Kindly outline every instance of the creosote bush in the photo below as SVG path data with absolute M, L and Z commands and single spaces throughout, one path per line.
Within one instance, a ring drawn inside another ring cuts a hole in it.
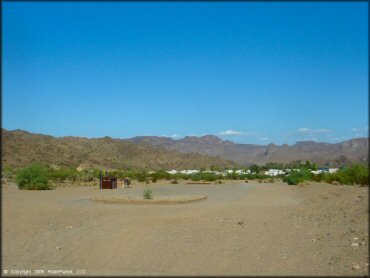
M 152 195 L 153 193 L 151 189 L 147 188 L 145 189 L 144 190 L 143 195 L 144 199 L 152 199 Z
M 313 176 L 313 174 L 307 170 L 302 169 L 301 171 L 293 171 L 288 175 L 283 178 L 283 181 L 288 183 L 290 185 L 297 185 L 302 182 L 305 181 L 311 181 Z
M 53 189 L 50 187 L 49 180 L 49 175 L 48 168 L 45 166 L 38 164 L 33 164 L 29 166 L 21 169 L 17 171 L 16 182 L 17 184 L 19 189 L 36 190 L 46 190 Z

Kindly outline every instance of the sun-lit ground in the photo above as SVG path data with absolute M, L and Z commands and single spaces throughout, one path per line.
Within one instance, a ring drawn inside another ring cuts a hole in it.
M 192 185 L 186 184 L 150 184 L 149 188 L 153 191 L 153 198 L 168 198 L 178 196 L 205 195 L 207 199 L 199 202 L 180 205 L 124 205 L 95 203 L 89 199 L 99 197 L 133 197 L 142 198 L 145 185 L 134 184 L 131 189 L 99 190 L 98 186 L 66 187 L 48 191 L 20 191 L 14 184 L 3 187 L 2 259 L 3 271 L 20 270 L 43 270 L 47 275 L 49 270 L 61 270 L 90 275 L 148 275 L 152 274 L 163 275 L 275 275 L 368 275 L 368 187 L 338 186 L 326 184 L 313 184 L 302 187 L 276 183 L 234 183 L 227 184 Z

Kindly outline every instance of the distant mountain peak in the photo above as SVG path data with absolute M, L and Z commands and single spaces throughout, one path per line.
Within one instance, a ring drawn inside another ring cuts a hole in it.
M 310 140 L 306 140 L 308 141 L 298 141 L 293 145 L 298 145 L 296 146 L 303 145 L 312 145 L 317 144 L 317 142 Z
M 201 137 L 199 137 L 203 140 L 207 142 L 212 144 L 217 143 L 223 143 L 224 141 L 218 137 L 214 135 L 206 135 Z
M 14 167 L 23 167 L 35 162 L 52 165 L 71 167 L 75 168 L 81 165 L 90 165 L 92 167 L 112 169 L 192 169 L 206 168 L 215 165 L 222 167 L 234 167 L 238 164 L 220 158 L 203 155 L 199 153 L 182 153 L 175 150 L 167 150 L 151 146 L 150 141 L 146 142 L 142 142 L 143 137 L 129 140 L 119 139 L 114 139 L 108 136 L 90 139 L 70 136 L 58 138 L 52 136 L 29 133 L 27 136 L 17 131 L 8 131 L 2 130 L 2 144 L 3 150 L 2 157 L 3 165 Z M 160 144 L 163 139 L 167 145 L 169 138 L 152 137 L 151 139 L 156 139 Z M 139 144 L 134 143 L 136 139 Z
M 191 143 L 210 144 L 220 144 L 224 143 L 224 141 L 218 137 L 214 135 L 206 135 L 204 136 L 199 137 L 195 136 L 187 136 L 183 138 L 178 140 L 178 141 L 186 143 Z

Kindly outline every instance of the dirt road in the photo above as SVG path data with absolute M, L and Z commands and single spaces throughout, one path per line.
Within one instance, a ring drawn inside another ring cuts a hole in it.
M 58 188 L 51 191 L 22 191 L 11 185 L 3 186 L 2 245 L 2 270 L 15 275 L 22 270 L 43 270 L 46 275 L 53 275 L 48 270 L 60 270 L 89 275 L 299 275 L 368 275 L 368 188 L 322 184 L 313 184 L 302 187 L 286 185 L 282 183 L 264 184 L 250 182 L 246 184 L 174 185 L 153 184 L 149 186 L 153 191 L 154 198 L 161 196 L 190 195 L 208 195 L 207 201 L 181 205 L 115 205 L 94 203 L 89 198 L 100 196 L 142 196 L 144 185 L 134 185 L 133 188 L 101 191 L 96 187 Z

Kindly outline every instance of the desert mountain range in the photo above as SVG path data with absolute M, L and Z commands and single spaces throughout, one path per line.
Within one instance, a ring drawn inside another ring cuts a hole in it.
M 220 158 L 207 156 L 196 153 L 183 153 L 153 147 L 147 144 L 135 143 L 128 140 L 120 139 L 113 139 L 109 137 L 97 138 L 69 137 L 61 137 L 57 138 L 52 136 L 36 134 L 21 130 L 9 131 L 2 129 L 2 166 L 21 167 L 26 166 L 33 162 L 37 162 L 51 165 L 85 168 L 102 167 L 105 169 L 141 169 L 145 168 L 154 170 L 161 169 L 197 169 L 213 165 L 221 167 L 233 167 L 237 164 Z
M 239 144 L 210 135 L 199 137 L 189 136 L 176 140 L 171 138 L 152 136 L 143 136 L 126 139 L 114 139 L 109 137 L 97 138 L 74 137 L 70 136 L 64 137 L 55 137 L 47 135 L 37 134 L 21 130 L 9 131 L 2 128 L 2 166 L 20 167 L 25 166 L 33 162 L 39 162 L 51 165 L 86 168 L 95 167 L 104 167 L 108 169 L 140 169 L 144 168 L 151 169 L 192 169 L 206 168 L 211 166 L 228 167 L 235 167 L 239 165 L 262 164 L 269 162 L 289 162 L 299 160 L 307 160 L 323 165 L 330 165 L 341 166 L 356 163 L 368 163 L 368 138 L 358 138 L 334 144 L 309 141 L 298 142 L 291 146 L 286 145 L 278 146 L 273 144 L 265 145 Z
M 242 144 L 238 144 L 227 140 L 225 141 L 214 135 L 207 135 L 202 137 L 189 136 L 176 140 L 170 138 L 150 136 L 138 137 L 131 138 L 130 141 L 136 143 L 146 143 L 159 148 L 176 151 L 183 153 L 190 153 L 194 152 L 209 156 L 217 156 L 237 163 L 241 165 L 258 164 L 264 164 L 268 162 L 289 162 L 299 160 L 305 161 L 306 160 L 322 165 L 332 165 L 341 166 L 353 163 L 368 163 L 368 138 L 357 138 L 335 144 L 325 143 L 320 143 L 312 141 L 300 141 L 291 146 L 286 145 L 278 146 L 274 144 L 264 145 Z

